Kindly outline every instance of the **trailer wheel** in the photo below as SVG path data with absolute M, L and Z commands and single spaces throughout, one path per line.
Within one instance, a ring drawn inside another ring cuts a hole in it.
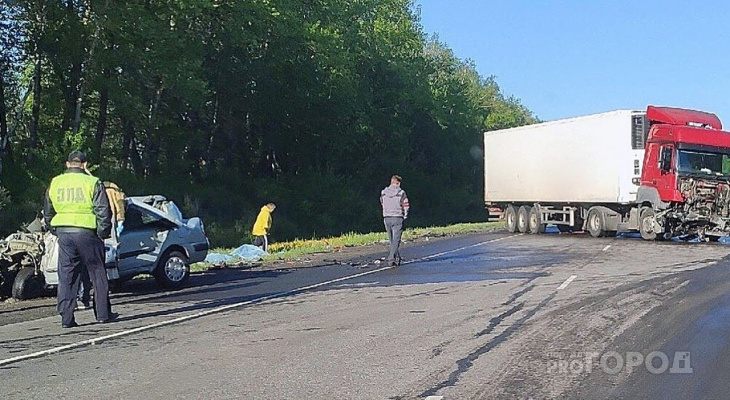
M 505 225 L 508 232 L 513 233 L 517 231 L 517 214 L 513 205 L 508 205 L 505 210 L 504 216 L 505 220 Z
M 542 216 L 539 209 L 539 206 L 533 206 L 530 210 L 528 222 L 529 228 L 529 232 L 533 234 L 541 234 L 545 232 L 546 226 L 542 221 Z
M 591 209 L 588 214 L 587 219 L 587 229 L 591 236 L 596 237 L 602 237 L 606 234 L 605 226 L 602 213 L 598 210 L 594 209 Z
M 656 240 L 658 236 L 657 232 L 654 231 L 654 224 L 655 214 L 653 209 L 649 207 L 643 207 L 640 212 L 639 225 L 640 234 L 644 240 Z
M 517 228 L 520 233 L 527 233 L 529 230 L 529 216 L 531 207 L 527 206 L 522 206 L 518 209 L 517 216 Z

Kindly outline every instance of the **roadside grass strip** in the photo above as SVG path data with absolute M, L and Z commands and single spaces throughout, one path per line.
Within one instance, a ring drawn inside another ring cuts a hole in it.
M 362 247 L 388 241 L 386 232 L 362 233 L 350 232 L 337 237 L 304 239 L 296 239 L 291 241 L 274 243 L 269 246 L 270 255 L 264 257 L 263 261 L 284 260 L 290 260 L 311 254 L 335 252 L 347 247 Z M 403 233 L 403 240 L 410 241 L 427 237 L 440 237 L 452 235 L 488 232 L 502 226 L 504 222 L 484 222 L 480 223 L 463 223 L 446 226 L 419 228 L 408 228 Z M 206 270 L 212 265 L 204 262 L 191 265 L 191 271 L 197 272 Z M 234 250 L 230 248 L 215 248 L 210 252 L 225 254 L 229 254 Z

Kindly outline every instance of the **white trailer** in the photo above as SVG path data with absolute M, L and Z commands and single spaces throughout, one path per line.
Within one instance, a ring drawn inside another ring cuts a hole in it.
M 485 159 L 485 202 L 487 206 L 502 209 L 508 230 L 538 233 L 543 231 L 548 223 L 557 225 L 561 231 L 591 229 L 583 221 L 595 219 L 600 232 L 594 232 L 600 236 L 615 234 L 623 222 L 621 217 L 635 204 L 644 155 L 644 144 L 648 130 L 644 111 L 620 110 L 495 131 L 484 132 Z

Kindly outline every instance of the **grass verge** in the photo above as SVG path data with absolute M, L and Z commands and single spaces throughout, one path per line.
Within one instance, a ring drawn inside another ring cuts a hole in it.
M 298 239 L 291 241 L 275 243 L 271 244 L 269 250 L 271 254 L 265 257 L 263 261 L 296 259 L 309 254 L 324 253 L 336 251 L 346 247 L 353 247 L 366 246 L 388 240 L 385 232 L 363 234 L 355 233 L 347 233 L 337 237 L 304 240 Z M 440 227 L 410 228 L 406 229 L 403 234 L 403 239 L 409 241 L 426 237 L 438 237 L 463 234 L 484 232 L 494 229 L 503 224 L 499 222 L 485 222 L 483 223 L 464 223 Z M 191 266 L 191 271 L 206 271 L 211 265 L 207 263 L 199 263 Z M 232 252 L 233 248 L 216 248 L 210 251 L 216 253 L 228 254 Z

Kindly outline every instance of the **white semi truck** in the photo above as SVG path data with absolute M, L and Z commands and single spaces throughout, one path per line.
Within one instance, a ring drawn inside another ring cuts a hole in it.
M 639 231 L 645 239 L 664 239 L 677 235 L 690 235 L 713 241 L 730 232 L 730 133 L 722 131 L 721 123 L 715 115 L 699 111 L 649 106 L 646 111 L 621 110 L 484 133 L 485 159 L 485 202 L 490 209 L 497 209 L 503 212 L 507 229 L 511 232 L 542 233 L 547 224 L 555 224 L 561 231 L 586 230 L 594 236 L 611 236 L 618 232 Z

